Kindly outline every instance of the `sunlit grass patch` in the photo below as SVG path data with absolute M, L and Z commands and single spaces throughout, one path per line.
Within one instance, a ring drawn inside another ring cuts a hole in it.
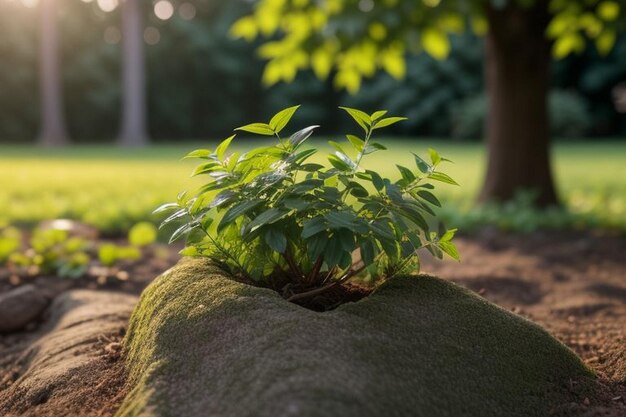
M 83 220 L 109 232 L 125 231 L 135 222 L 148 219 L 157 222 L 150 214 L 156 206 L 173 199 L 179 190 L 186 187 L 193 189 L 200 181 L 189 178 L 194 162 L 180 161 L 180 157 L 196 147 L 213 147 L 214 143 L 185 143 L 178 145 L 159 145 L 143 150 L 129 150 L 106 146 L 83 146 L 60 150 L 46 150 L 27 147 L 0 147 L 0 221 L 30 225 L 45 219 L 64 217 Z M 546 227 L 595 226 L 626 229 L 626 141 L 614 142 L 558 142 L 554 148 L 555 174 L 562 199 L 574 216 L 565 222 L 561 215 L 546 216 L 524 209 L 521 216 L 515 214 L 516 207 L 510 208 L 500 226 L 519 230 L 519 225 Z M 453 226 L 474 225 L 486 222 L 498 222 L 503 219 L 496 218 L 501 210 L 470 210 L 484 174 L 485 155 L 483 145 L 476 143 L 460 143 L 422 138 L 401 140 L 386 140 L 390 151 L 372 155 L 365 165 L 374 167 L 383 174 L 396 177 L 395 163 L 410 165 L 413 159 L 411 151 L 426 156 L 428 147 L 433 147 L 456 162 L 445 170 L 460 183 L 460 187 L 440 186 L 440 195 L 451 211 L 447 216 Z M 246 139 L 237 139 L 233 143 L 234 149 L 243 150 L 259 143 Z

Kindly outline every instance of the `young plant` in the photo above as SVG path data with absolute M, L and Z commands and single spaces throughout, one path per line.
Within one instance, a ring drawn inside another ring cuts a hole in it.
M 342 108 L 362 129 L 362 135 L 347 135 L 344 143 L 328 141 L 335 151 L 327 156 L 328 164 L 319 164 L 312 159 L 318 150 L 305 147 L 305 143 L 318 126 L 309 126 L 288 136 L 280 136 L 299 106 L 281 110 L 267 123 L 255 123 L 243 126 L 235 130 L 276 138 L 273 145 L 259 147 L 245 153 L 226 153 L 235 135 L 221 142 L 214 150 L 198 149 L 185 156 L 202 160 L 191 175 L 203 175 L 209 180 L 192 196 L 181 192 L 176 202 L 160 206 L 155 213 L 171 212 L 161 225 L 176 223 L 180 226 L 172 233 L 171 242 L 186 236 L 186 247 L 181 254 L 192 256 L 206 256 L 218 262 L 240 279 L 279 290 L 286 299 L 293 301 L 317 294 L 359 275 L 367 274 L 375 278 L 387 278 L 410 268 L 413 272 L 419 268 L 418 250 L 425 248 L 440 259 L 446 253 L 457 260 L 459 256 L 452 240 L 456 229 L 431 231 L 430 224 L 436 216 L 431 206 L 441 206 L 433 191 L 435 181 L 457 185 L 454 180 L 439 170 L 440 163 L 449 161 L 430 148 L 430 163 L 414 154 L 415 168 L 396 165 L 401 177 L 395 181 L 385 178 L 375 170 L 362 168 L 363 158 L 387 148 L 373 139 L 374 133 L 405 119 L 401 117 L 387 117 L 385 110 L 369 114 L 352 108 Z

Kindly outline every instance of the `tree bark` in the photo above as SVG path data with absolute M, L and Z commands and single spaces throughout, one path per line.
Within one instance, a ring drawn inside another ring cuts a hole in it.
M 539 206 L 557 205 L 558 201 L 550 165 L 549 120 L 547 100 L 550 77 L 550 43 L 545 36 L 546 28 L 550 18 L 546 0 L 538 0 L 531 8 L 523 8 L 510 1 L 506 7 L 496 8 L 488 1 L 487 14 L 490 28 L 486 40 L 486 60 L 485 73 L 489 104 L 489 115 L 486 122 L 488 157 L 487 172 L 479 201 L 506 201 L 512 199 L 519 190 L 531 190 L 536 193 L 535 203 Z
M 121 2 L 122 6 L 121 15 L 122 27 L 122 120 L 118 143 L 123 146 L 130 147 L 139 147 L 147 145 L 149 142 L 146 125 L 145 68 L 145 62 L 143 38 L 143 27 L 140 0 L 126 0 Z
M 57 14 L 57 0 L 42 0 L 40 7 L 40 38 L 40 86 L 41 108 L 41 123 L 38 143 L 43 146 L 52 147 L 66 145 L 68 141 L 64 115 L 64 108 L 62 88 L 62 81 L 59 58 L 59 44 Z

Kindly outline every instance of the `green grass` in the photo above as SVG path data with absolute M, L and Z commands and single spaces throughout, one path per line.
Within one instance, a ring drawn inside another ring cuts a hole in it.
M 16 146 L 0 146 L 0 221 L 31 225 L 45 219 L 62 217 L 80 219 L 107 231 L 123 231 L 138 220 L 152 219 L 150 214 L 153 208 L 164 202 L 173 200 L 178 192 L 184 189 L 192 189 L 203 180 L 189 178 L 194 161 L 179 161 L 185 153 L 198 147 L 213 147 L 212 143 L 186 143 L 179 145 L 161 145 L 139 150 L 129 150 L 106 146 L 81 146 L 58 150 L 53 150 Z M 626 141 L 614 142 L 562 142 L 554 145 L 554 164 L 558 186 L 563 200 L 574 217 L 567 225 L 589 225 L 626 230 Z M 521 228 L 518 222 L 533 224 L 550 218 L 527 210 L 523 203 L 508 207 L 509 217 L 501 207 L 498 211 L 472 210 L 472 204 L 483 177 L 485 156 L 483 144 L 461 143 L 420 138 L 412 140 L 388 140 L 389 151 L 377 153 L 364 160 L 365 164 L 396 178 L 395 163 L 414 167 L 411 152 L 425 155 L 430 146 L 456 162 L 445 169 L 460 183 L 462 187 L 440 186 L 439 192 L 447 206 L 446 217 L 456 224 L 468 226 L 488 222 L 498 222 L 502 227 Z M 243 150 L 259 144 L 258 140 L 240 139 L 233 147 Z M 552 221 L 558 224 L 562 216 L 561 212 Z

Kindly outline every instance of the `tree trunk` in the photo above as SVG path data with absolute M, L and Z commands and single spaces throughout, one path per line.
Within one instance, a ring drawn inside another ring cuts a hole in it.
M 59 45 L 57 15 L 57 0 L 42 0 L 40 7 L 40 30 L 40 63 L 41 129 L 39 136 L 38 143 L 43 146 L 50 147 L 66 145 L 68 142 L 65 124 L 62 85 L 59 57 Z
M 145 71 L 144 60 L 143 28 L 141 11 L 140 0 L 127 0 L 122 2 L 122 8 L 121 12 L 122 26 L 122 122 L 118 141 L 121 146 L 136 147 L 144 146 L 149 143 L 146 125 Z
M 523 8 L 510 1 L 505 8 L 496 8 L 488 1 L 487 13 L 490 29 L 486 39 L 486 61 L 485 72 L 489 103 L 489 110 L 486 126 L 488 153 L 488 164 L 485 182 L 479 198 L 480 201 L 508 201 L 520 190 L 533 190 L 536 194 L 536 205 L 541 206 L 557 205 L 558 201 L 550 166 L 549 121 L 547 98 L 549 89 L 550 43 L 545 37 L 546 27 L 550 18 L 547 8 L 547 0 L 538 0 L 532 8 Z

